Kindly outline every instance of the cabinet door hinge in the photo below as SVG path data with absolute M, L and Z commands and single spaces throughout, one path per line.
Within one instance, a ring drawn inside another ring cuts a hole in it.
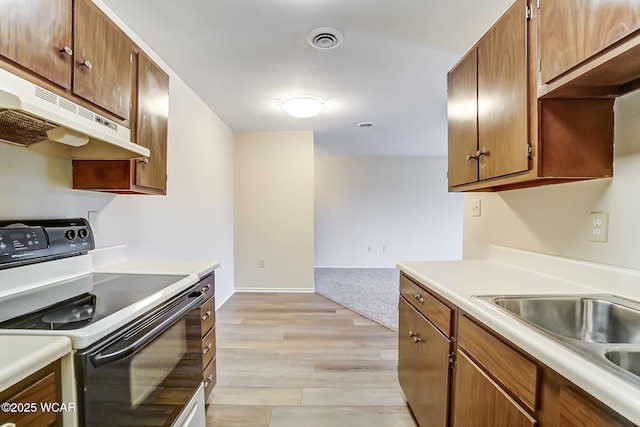
M 533 159 L 534 155 L 534 149 L 533 142 L 530 142 L 526 145 L 528 146 L 527 149 L 528 157 L 529 159 Z
M 133 53 L 131 53 L 130 56 L 129 60 L 130 64 L 133 64 Z
M 540 0 L 537 0 L 537 8 L 540 9 Z
M 538 58 L 537 63 L 537 71 L 540 72 L 541 70 L 541 60 L 542 59 Z
M 129 101 L 129 111 L 133 110 L 132 109 L 132 101 Z
M 525 7 L 525 16 L 527 21 L 531 21 L 533 18 L 533 5 L 531 4 Z
M 454 354 L 455 353 L 451 352 L 448 355 L 448 361 L 450 369 L 454 369 Z

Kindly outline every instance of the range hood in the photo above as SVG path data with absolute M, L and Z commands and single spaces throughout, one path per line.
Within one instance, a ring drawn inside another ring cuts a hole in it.
M 129 129 L 13 74 L 0 68 L 0 141 L 18 145 L 33 150 L 61 157 L 77 159 L 131 159 L 147 157 L 151 154 L 147 148 L 131 142 Z

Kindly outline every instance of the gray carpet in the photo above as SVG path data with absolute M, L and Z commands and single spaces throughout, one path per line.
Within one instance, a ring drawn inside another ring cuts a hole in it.
M 315 268 L 315 288 L 317 293 L 326 297 L 395 331 L 398 331 L 398 296 L 399 270 L 394 268 Z

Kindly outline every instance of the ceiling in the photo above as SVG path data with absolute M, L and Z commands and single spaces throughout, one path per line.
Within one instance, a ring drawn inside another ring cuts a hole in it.
M 513 0 L 388 0 L 181 0 L 103 0 L 106 4 L 172 68 L 218 115 L 233 131 L 270 131 L 311 130 L 315 132 L 316 155 L 446 155 L 446 73 Z M 325 110 L 315 118 L 299 119 L 288 116 L 279 106 L 280 99 L 301 94 L 325 98 Z M 317 27 L 333 27 L 345 34 L 342 44 L 334 49 L 318 50 L 308 43 L 307 34 Z M 370 128 L 358 128 L 355 123 L 368 120 L 376 125 Z

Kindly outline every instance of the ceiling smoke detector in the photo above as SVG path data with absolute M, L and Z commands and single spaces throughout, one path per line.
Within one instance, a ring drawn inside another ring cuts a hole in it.
M 313 30 L 309 33 L 307 38 L 311 46 L 320 49 L 330 49 L 334 48 L 338 46 L 342 43 L 343 39 L 343 34 L 339 30 L 329 27 L 322 27 Z

